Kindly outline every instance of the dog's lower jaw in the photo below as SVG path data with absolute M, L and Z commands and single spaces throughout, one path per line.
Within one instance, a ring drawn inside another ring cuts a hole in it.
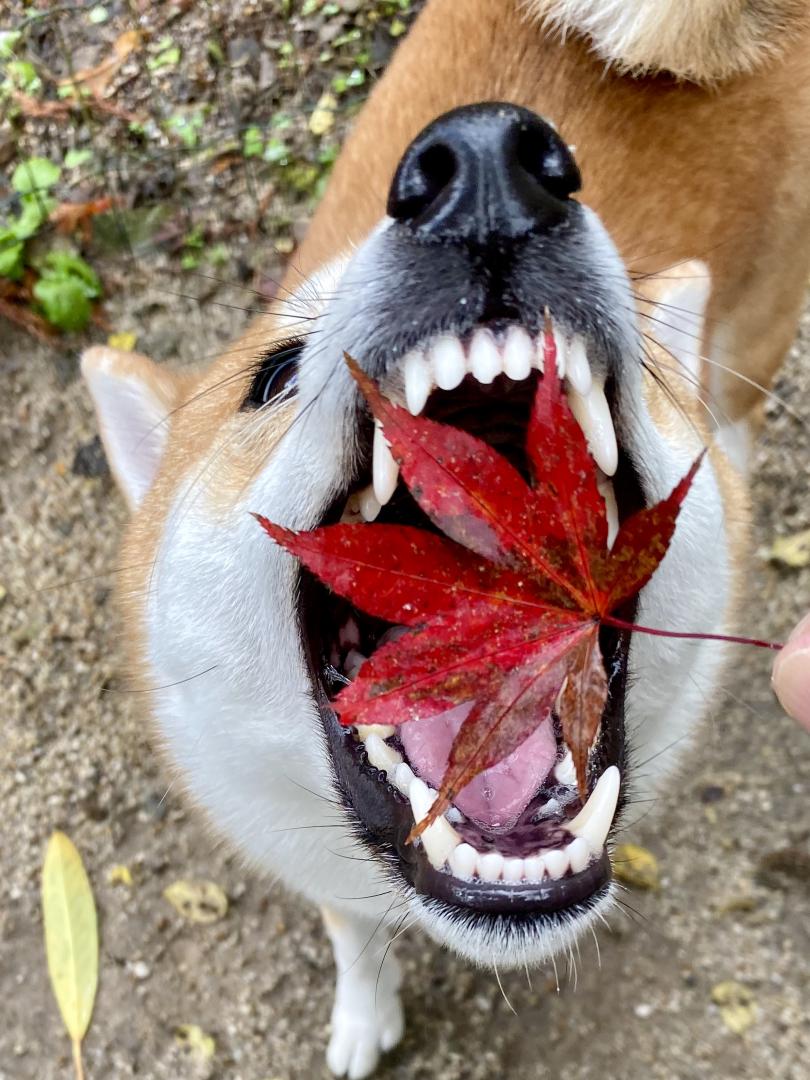
M 404 1032 L 404 1015 L 400 998 L 401 973 L 392 942 L 392 933 L 386 921 L 339 913 L 325 906 L 321 910 L 325 928 L 333 946 L 337 975 L 330 1036 L 327 1053 L 327 1064 L 335 1076 L 358 1080 L 368 1076 L 375 1070 L 381 1054 L 397 1046 Z

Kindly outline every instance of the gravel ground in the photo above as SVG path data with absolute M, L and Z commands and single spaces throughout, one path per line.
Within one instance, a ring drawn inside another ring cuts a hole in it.
M 82 851 L 100 909 L 101 979 L 93 1023 L 84 1047 L 88 1078 L 275 1080 L 322 1077 L 333 977 L 330 949 L 314 912 L 248 870 L 209 833 L 172 784 L 151 743 L 142 700 L 128 692 L 111 595 L 124 512 L 95 441 L 95 427 L 71 346 L 44 347 L 4 327 L 0 364 L 0 674 L 3 692 L 0 720 L 0 1080 L 47 1080 L 71 1076 L 68 1044 L 47 983 L 39 905 L 39 873 L 45 841 L 54 828 L 66 829 Z M 768 657 L 741 651 L 716 709 L 676 781 L 655 805 L 644 804 L 626 837 L 654 851 L 663 873 L 659 891 L 630 893 L 598 941 L 583 940 L 575 978 L 564 966 L 535 973 L 531 988 L 520 974 L 503 976 L 507 1005 L 492 975 L 473 971 L 417 935 L 402 940 L 408 1033 L 379 1074 L 382 1080 L 515 1078 L 803 1078 L 810 1058 L 810 1017 L 806 1007 L 810 969 L 810 743 L 781 715 L 768 690 Z M 215 353 L 241 326 L 251 293 L 184 274 L 178 266 L 182 243 L 150 249 L 121 288 L 124 270 L 111 270 L 105 329 L 133 331 L 142 350 L 183 364 Z M 776 389 L 785 405 L 773 404 L 754 470 L 758 550 L 810 524 L 810 315 Z M 752 562 L 747 629 L 779 638 L 810 603 L 810 568 L 788 572 L 758 557 Z M 254 272 L 269 275 L 305 216 L 305 204 L 292 198 L 256 239 L 238 233 L 237 251 L 216 276 L 256 283 Z M 184 922 L 161 895 L 168 884 L 189 877 L 209 879 L 227 891 L 230 911 L 213 925 Z M 263 5 L 194 5 L 170 30 L 181 41 L 208 32 L 199 11 L 217 14 L 226 56 L 240 14 Z M 712 988 L 728 979 L 742 984 L 754 999 L 755 1020 L 742 1035 L 731 1032 L 712 997 Z M 177 1029 L 198 1024 L 217 1044 L 210 1058 L 180 1045 Z M 185 172 L 183 184 L 170 183 L 172 199 L 194 203 L 203 183 Z M 217 222 L 218 207 L 234 204 L 230 188 L 211 192 L 205 221 Z M 295 47 L 308 45 L 329 23 L 325 15 L 315 27 L 293 26 Z M 292 110 L 306 106 L 293 76 L 281 88 Z M 326 80 L 306 68 L 309 107 L 322 91 Z M 25 129 L 25 152 L 38 151 L 47 132 Z M 132 885 L 111 883 L 109 873 L 118 864 L 131 869 Z M 261 83 L 261 55 L 243 63 L 256 86 Z M 269 14 L 264 32 L 276 57 L 276 28 Z M 296 160 L 315 160 L 302 134 Z

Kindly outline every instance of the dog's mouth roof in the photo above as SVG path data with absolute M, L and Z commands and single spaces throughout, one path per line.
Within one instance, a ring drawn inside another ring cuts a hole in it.
M 539 717 L 536 730 L 513 754 L 474 779 L 456 798 L 453 806 L 412 845 L 404 842 L 414 823 L 426 816 L 441 782 L 453 738 L 474 703 L 466 702 L 433 719 L 342 729 L 329 703 L 378 647 L 406 631 L 368 616 L 307 578 L 303 593 L 303 615 L 323 719 L 342 795 L 356 815 L 363 836 L 394 864 L 419 893 L 475 911 L 553 913 L 587 902 L 607 887 L 611 870 L 604 846 L 623 797 L 621 774 L 624 767 L 624 695 L 629 637 L 603 629 L 600 641 L 610 681 L 610 696 L 589 759 L 589 798 L 582 806 L 570 751 L 565 747 L 555 712 Z M 408 354 L 382 387 L 411 410 L 463 429 L 487 441 L 526 475 L 525 440 L 531 404 L 543 364 L 542 341 L 514 323 L 481 327 L 462 339 L 446 333 Z M 612 542 L 621 519 L 638 508 L 642 497 L 634 469 L 618 447 L 608 402 L 612 388 L 590 370 L 586 340 L 554 328 L 559 365 L 568 398 L 597 462 Z M 348 493 L 340 497 L 327 518 L 433 528 L 400 479 L 387 445 L 370 423 L 363 434 L 370 449 L 370 463 Z

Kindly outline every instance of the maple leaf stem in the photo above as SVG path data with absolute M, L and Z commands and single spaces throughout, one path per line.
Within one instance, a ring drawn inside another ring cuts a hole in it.
M 654 636 L 678 639 L 715 641 L 733 644 L 747 645 L 777 651 L 783 648 L 782 643 L 740 636 L 695 632 L 683 632 L 669 631 L 658 628 L 653 628 L 629 622 L 610 616 L 606 616 L 601 619 L 603 624 L 622 630 L 644 633 Z

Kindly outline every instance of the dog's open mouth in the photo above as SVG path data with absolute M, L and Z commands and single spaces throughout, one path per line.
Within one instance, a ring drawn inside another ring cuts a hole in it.
M 553 913 L 572 909 L 605 891 L 611 874 L 605 844 L 624 797 L 624 704 L 629 635 L 603 628 L 600 643 L 609 681 L 609 698 L 588 759 L 589 796 L 584 805 L 578 793 L 574 767 L 554 710 L 537 718 L 537 728 L 514 753 L 478 776 L 457 795 L 452 807 L 411 845 L 405 841 L 414 824 L 427 815 L 443 776 L 453 739 L 475 702 L 469 701 L 429 719 L 345 729 L 339 723 L 330 702 L 377 648 L 407 630 L 365 615 L 306 576 L 302 592 L 303 617 L 324 725 L 342 795 L 356 815 L 363 836 L 422 895 L 484 913 Z M 530 409 L 543 366 L 541 343 L 519 326 L 484 327 L 462 340 L 444 334 L 428 348 L 410 352 L 382 389 L 411 410 L 470 432 L 493 446 L 527 477 L 525 442 Z M 587 438 L 598 467 L 612 542 L 621 521 L 643 504 L 635 471 L 616 441 L 609 403 L 613 389 L 591 373 L 585 340 L 554 330 L 568 401 Z M 337 503 L 327 518 L 433 528 L 401 480 L 386 444 L 369 422 L 365 435 L 371 452 L 365 474 Z

